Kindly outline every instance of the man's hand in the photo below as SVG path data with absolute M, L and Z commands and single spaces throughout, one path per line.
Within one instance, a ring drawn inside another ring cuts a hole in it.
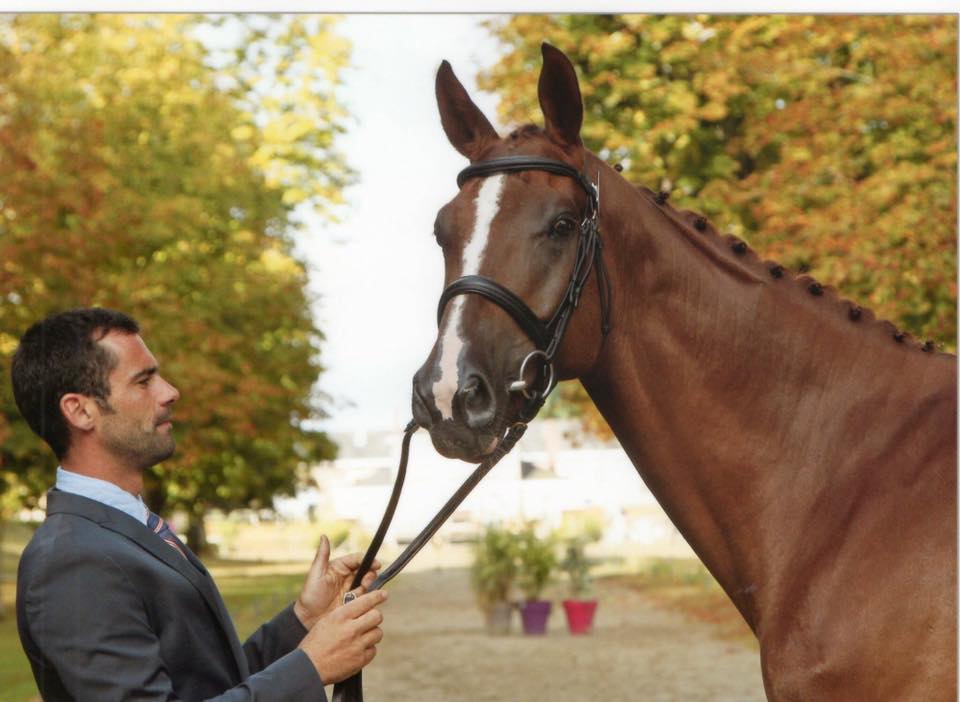
M 355 553 L 330 561 L 330 543 L 327 537 L 323 534 L 316 554 L 300 594 L 294 605 L 294 613 L 306 629 L 310 630 L 320 618 L 331 612 L 341 604 L 344 596 L 348 591 L 354 575 L 361 564 L 362 555 Z M 370 572 L 365 575 L 357 594 L 365 592 L 375 578 L 380 565 L 378 561 L 374 560 Z
M 376 654 L 376 644 L 382 640 L 383 633 L 379 626 L 384 618 L 376 606 L 387 600 L 387 593 L 381 589 L 360 596 L 319 619 L 297 647 L 306 653 L 317 670 L 324 684 L 336 683 L 349 677 L 372 661 Z

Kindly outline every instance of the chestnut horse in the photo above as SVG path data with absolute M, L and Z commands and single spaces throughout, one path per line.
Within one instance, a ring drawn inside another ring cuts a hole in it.
M 653 494 L 736 606 L 759 640 L 765 690 L 770 700 L 956 700 L 956 358 L 915 341 L 819 284 L 757 257 L 744 243 L 718 234 L 702 216 L 672 208 L 663 196 L 630 184 L 581 143 L 583 107 L 575 70 L 565 55 L 545 44 L 538 93 L 546 127 L 526 126 L 501 139 L 444 61 L 435 83 L 443 128 L 452 145 L 473 164 L 510 157 L 557 160 L 576 170 L 599 189 L 599 228 L 610 295 L 609 335 L 602 332 L 602 285 L 587 284 L 554 360 L 558 377 L 580 379 Z M 476 174 L 476 168 L 437 215 L 435 233 L 444 255 L 446 285 L 466 275 L 484 276 L 510 291 L 544 321 L 558 308 L 574 264 L 589 193 L 570 174 L 534 168 Z M 414 379 L 413 414 L 442 454 L 473 462 L 490 453 L 524 406 L 516 392 L 518 368 L 535 345 L 513 315 L 487 296 L 461 293 L 444 305 L 436 344 Z

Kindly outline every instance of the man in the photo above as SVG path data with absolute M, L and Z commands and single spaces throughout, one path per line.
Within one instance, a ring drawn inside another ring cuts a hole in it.
M 56 488 L 47 493 L 47 517 L 23 553 L 18 573 L 17 614 L 20 638 L 45 701 L 103 702 L 121 700 L 324 701 L 324 686 L 352 675 L 372 660 L 381 637 L 379 604 L 387 598 L 383 591 L 362 594 L 349 604 L 339 605 L 361 560 L 355 555 L 329 562 L 330 544 L 324 537 L 297 601 L 270 620 L 241 645 L 213 580 L 197 558 L 142 501 L 143 471 L 173 454 L 172 408 L 180 393 L 159 374 L 158 364 L 139 335 L 138 323 L 124 314 L 94 307 L 56 314 L 32 326 L 22 337 L 12 365 L 14 399 L 32 429 L 49 444 L 59 459 Z

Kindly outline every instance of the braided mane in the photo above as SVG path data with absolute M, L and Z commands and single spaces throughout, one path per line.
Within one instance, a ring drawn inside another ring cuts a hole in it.
M 802 291 L 812 297 L 822 297 L 824 304 L 832 304 L 840 314 L 844 315 L 853 322 L 879 330 L 897 343 L 905 343 L 928 352 L 937 350 L 932 340 L 921 343 L 912 335 L 901 330 L 890 321 L 877 318 L 873 311 L 842 297 L 834 286 L 824 285 L 803 271 L 794 272 L 774 261 L 763 259 L 741 239 L 729 234 L 721 234 L 704 215 L 691 210 L 674 208 L 668 201 L 669 195 L 663 191 L 656 193 L 643 185 L 631 183 L 636 191 L 680 226 L 681 230 L 699 242 L 708 242 L 717 247 L 722 247 L 727 257 L 754 273 L 761 273 L 772 282 L 790 283 L 797 292 Z

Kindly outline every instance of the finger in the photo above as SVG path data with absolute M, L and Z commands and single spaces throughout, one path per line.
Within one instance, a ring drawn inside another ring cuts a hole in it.
M 349 591 L 344 595 L 343 602 L 346 603 L 354 600 L 368 591 L 368 589 L 365 585 L 361 584 L 360 586 Z
M 364 650 L 364 665 L 368 664 L 373 660 L 376 655 L 377 651 L 375 646 L 372 646 Z
M 344 566 L 352 572 L 358 569 L 362 562 L 362 555 L 358 553 L 352 553 L 338 558 L 335 562 Z M 381 566 L 380 562 L 375 558 L 370 567 L 370 570 L 378 570 Z
M 350 602 L 346 603 L 340 610 L 344 616 L 354 619 L 387 600 L 387 592 L 383 590 L 377 590 L 372 592 L 362 594 L 358 596 Z
M 365 648 L 374 646 L 383 640 L 383 629 L 377 627 L 365 632 L 359 639 L 359 643 Z
M 371 609 L 354 620 L 357 632 L 365 632 L 379 626 L 383 621 L 383 617 L 382 613 L 375 609 Z
M 312 567 L 319 567 L 320 571 L 324 572 L 328 567 L 331 548 L 328 537 L 325 534 L 321 536 L 319 546 L 313 562 Z
M 351 570 L 354 570 L 358 568 L 362 561 L 362 555 L 359 553 L 350 553 L 339 558 L 338 560 L 345 565 Z
M 375 571 L 371 571 L 364 576 L 361 582 L 361 586 L 365 592 L 372 584 L 376 580 L 377 574 Z

